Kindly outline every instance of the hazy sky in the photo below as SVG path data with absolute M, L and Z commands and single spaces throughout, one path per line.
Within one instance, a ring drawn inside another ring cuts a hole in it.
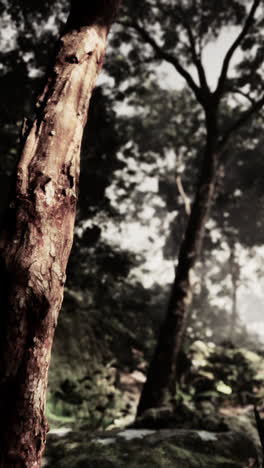
M 220 71 L 222 62 L 227 50 L 238 35 L 238 29 L 234 27 L 235 28 L 226 28 L 216 41 L 213 42 L 206 46 L 203 56 L 203 64 L 208 78 L 208 82 L 212 89 L 215 88 Z M 160 73 L 162 77 L 162 87 L 179 88 L 185 86 L 185 81 L 175 70 L 171 64 L 163 64 L 160 69 Z M 231 74 L 232 72 L 232 65 L 235 65 L 241 55 L 239 48 L 235 53 L 231 63 Z M 190 71 L 195 79 L 197 75 L 194 69 L 190 68 Z
M 264 316 L 263 312 L 264 306 L 264 281 L 260 280 L 257 268 L 263 269 L 264 261 L 264 246 L 256 249 L 255 255 L 250 258 L 246 249 L 241 249 L 241 272 L 243 280 L 238 292 L 238 306 L 241 318 L 251 330 L 258 333 L 264 341 Z M 149 241 L 150 232 L 153 232 L 155 239 L 155 226 L 152 226 L 153 220 L 150 215 L 149 225 L 143 226 L 136 222 L 125 225 L 123 231 L 120 236 L 120 241 L 123 247 L 139 252 L 144 250 L 149 252 L 144 267 L 154 274 L 144 274 L 142 278 L 143 284 L 147 287 L 157 280 L 161 283 L 167 283 L 173 281 L 174 271 L 173 261 L 164 261 L 162 254 L 163 241 L 157 237 L 154 243 Z M 224 57 L 228 49 L 237 36 L 239 32 L 237 28 L 226 29 L 217 40 L 209 44 L 204 51 L 203 62 L 210 87 L 214 90 L 218 79 Z M 170 64 L 162 64 L 159 70 L 160 80 L 161 87 L 169 88 L 180 88 L 186 85 L 184 81 Z M 230 74 L 234 73 L 234 67 L 241 57 L 241 52 L 239 48 L 234 55 L 232 62 L 231 60 Z M 227 295 L 222 306 L 228 310 L 231 309 L 231 304 L 230 299 Z M 196 77 L 194 70 L 189 69 L 194 78 Z M 252 306 L 254 309 L 254 314 L 252 314 Z

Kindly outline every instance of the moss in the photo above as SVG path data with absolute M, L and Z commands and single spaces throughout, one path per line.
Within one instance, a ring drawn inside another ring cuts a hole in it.
M 211 455 L 204 454 L 196 451 L 187 450 L 177 446 L 175 446 L 170 443 L 163 444 L 166 449 L 167 456 L 170 461 L 167 468 L 173 468 L 174 466 L 180 468 L 199 468 L 203 467 L 218 468 L 232 468 L 241 467 L 241 465 L 236 462 L 221 456 L 211 454 Z
M 68 465 L 72 468 L 176 468 L 241 468 L 246 466 L 254 451 L 238 453 L 239 448 L 236 441 L 231 439 L 229 447 L 226 440 L 216 439 L 203 440 L 198 436 L 194 437 L 195 431 L 179 431 L 177 435 L 170 437 L 169 431 L 158 432 L 140 439 L 126 440 L 117 435 L 105 433 L 105 444 L 99 443 L 96 439 L 92 440 L 85 431 L 81 432 L 73 432 L 62 438 L 49 437 L 46 468 L 64 468 Z M 242 444 L 245 442 L 242 436 Z

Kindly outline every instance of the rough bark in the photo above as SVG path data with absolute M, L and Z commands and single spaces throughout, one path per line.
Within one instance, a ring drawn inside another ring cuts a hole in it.
M 180 248 L 178 263 L 165 318 L 161 328 L 156 349 L 148 371 L 147 379 L 140 400 L 137 413 L 138 417 L 146 410 L 150 408 L 157 408 L 167 403 L 167 401 L 175 396 L 176 391 L 177 361 L 184 337 L 189 306 L 192 301 L 192 271 L 201 251 L 205 227 L 214 195 L 218 163 L 217 144 L 217 117 L 212 111 L 207 113 L 207 139 L 203 159 L 203 164 L 195 198 L 191 210 L 183 241 Z
M 74 21 L 68 22 L 67 30 L 60 40 L 54 65 L 49 74 L 45 88 L 36 105 L 36 118 L 28 134 L 17 169 L 15 193 L 9 209 L 8 217 L 0 239 L 1 292 L 0 379 L 0 467 L 40 468 L 42 454 L 45 446 L 47 427 L 44 414 L 48 371 L 53 337 L 62 301 L 66 267 L 72 243 L 79 176 L 79 157 L 82 136 L 87 117 L 90 96 L 103 61 L 110 18 L 100 13 L 100 20 L 96 21 L 96 14 L 89 22 L 89 6 L 85 23 L 78 27 L 78 15 L 75 10 Z

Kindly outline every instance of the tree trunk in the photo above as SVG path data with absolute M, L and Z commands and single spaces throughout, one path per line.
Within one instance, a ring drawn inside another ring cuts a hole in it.
M 231 247 L 231 252 L 229 261 L 230 263 L 231 283 L 232 291 L 231 295 L 232 305 L 231 313 L 230 328 L 229 339 L 233 344 L 236 340 L 236 331 L 238 319 L 237 300 L 237 296 L 239 280 L 239 267 L 237 259 L 236 250 L 236 246 L 235 242 L 232 242 Z
M 72 244 L 79 173 L 79 158 L 82 135 L 86 122 L 90 96 L 103 61 L 109 24 L 102 16 L 92 24 L 88 10 L 84 25 L 83 15 L 79 27 L 76 9 L 68 22 L 67 30 L 60 39 L 54 65 L 48 77 L 46 86 L 36 105 L 36 118 L 28 134 L 17 169 L 15 194 L 10 205 L 7 222 L 2 231 L 0 241 L 1 281 L 2 289 L 1 293 L 0 392 L 0 468 L 40 468 L 42 454 L 45 447 L 47 424 L 44 416 L 48 369 L 54 333 L 62 301 L 66 267 Z
M 205 226 L 213 199 L 214 195 L 218 161 L 218 156 L 216 151 L 217 143 L 217 116 L 212 112 L 207 114 L 207 139 L 205 148 L 201 173 L 196 194 L 183 240 L 180 249 L 175 277 L 168 305 L 166 317 L 161 328 L 156 349 L 148 371 L 147 379 L 143 389 L 137 412 L 138 417 L 146 410 L 150 408 L 157 408 L 165 404 L 169 399 L 174 397 L 176 392 L 177 362 L 178 355 L 181 348 L 185 331 L 188 312 L 192 299 L 192 293 L 191 274 L 202 247 Z

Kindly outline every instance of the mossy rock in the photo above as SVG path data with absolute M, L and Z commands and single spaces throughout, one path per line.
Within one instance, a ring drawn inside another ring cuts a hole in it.
M 242 432 L 213 433 L 202 431 L 173 429 L 156 431 L 129 430 L 118 432 L 106 432 L 102 434 L 89 434 L 85 431 L 73 431 L 62 437 L 50 436 L 48 440 L 46 458 L 43 465 L 46 468 L 131 468 L 244 468 L 248 466 L 259 467 L 257 460 L 258 456 L 257 449 L 253 441 Z

